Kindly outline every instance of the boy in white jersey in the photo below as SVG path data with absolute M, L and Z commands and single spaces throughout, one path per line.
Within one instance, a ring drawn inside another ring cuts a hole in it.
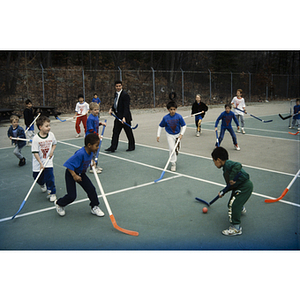
M 89 104 L 84 101 L 84 96 L 81 94 L 79 94 L 78 97 L 78 101 L 75 108 L 75 114 L 73 118 L 76 118 L 75 128 L 77 133 L 76 137 L 80 137 L 80 131 L 81 133 L 80 125 L 81 121 L 82 123 L 86 134 L 87 128 L 87 114 L 89 110 Z
M 242 93 L 243 93 L 242 89 L 238 89 L 236 95 L 238 95 L 234 97 L 231 102 L 232 105 L 235 110 L 234 112 L 241 126 L 241 130 L 243 134 L 245 134 L 244 125 L 244 113 L 246 113 L 246 107 L 244 98 L 242 97 Z M 240 132 L 239 128 L 236 132 Z
M 54 135 L 50 130 L 50 120 L 47 116 L 42 116 L 35 122 L 39 130 L 39 133 L 35 135 L 32 141 L 32 148 L 33 158 L 32 162 L 33 170 L 33 176 L 35 180 L 42 168 L 43 171 L 37 182 L 40 185 L 42 192 L 48 191 L 48 195 L 47 198 L 52 202 L 56 200 L 56 190 L 53 169 L 53 154 L 56 147 L 57 142 Z M 49 156 L 49 160 L 46 165 L 44 165 Z

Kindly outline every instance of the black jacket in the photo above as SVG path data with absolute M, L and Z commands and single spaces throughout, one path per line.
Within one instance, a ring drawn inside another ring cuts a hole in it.
M 203 118 L 205 114 L 205 113 L 208 109 L 207 105 L 205 103 L 201 102 L 200 103 L 199 105 L 197 102 L 198 101 L 195 101 L 192 106 L 192 114 L 195 114 L 199 112 L 204 111 L 204 113 L 200 114 L 202 117 Z
M 131 122 L 132 120 L 132 118 L 130 110 L 130 97 L 127 93 L 126 91 L 122 90 L 122 91 L 119 98 L 117 106 L 117 113 L 114 107 L 114 103 L 112 106 L 112 111 L 116 114 L 118 118 L 123 119 L 124 116 L 125 118 L 127 123 Z M 115 93 L 114 98 L 116 94 L 117 93 Z

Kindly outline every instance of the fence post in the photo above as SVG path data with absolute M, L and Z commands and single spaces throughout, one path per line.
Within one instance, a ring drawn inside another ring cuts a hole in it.
M 233 79 L 232 72 L 230 72 L 231 74 L 231 99 L 233 99 Z
M 44 69 L 41 63 L 40 65 L 42 69 L 42 80 L 43 94 L 43 106 L 45 106 L 45 101 L 44 86 Z
M 183 72 L 182 68 L 180 68 L 182 73 L 182 106 L 184 106 L 184 70 Z
M 83 90 L 84 102 L 85 100 L 85 81 L 84 70 L 82 67 L 82 74 L 83 86 Z
M 120 76 L 120 81 L 122 81 L 122 71 L 118 65 L 119 72 L 120 74 L 119 78 Z
M 251 74 L 248 70 L 249 78 L 249 100 L 251 103 Z
M 210 102 L 211 100 L 211 72 L 209 68 L 208 70 L 210 75 L 209 79 L 210 89 Z
M 154 107 L 155 109 L 155 69 L 154 71 L 153 67 L 151 67 L 152 71 L 153 83 L 153 95 Z
M 266 83 L 266 99 L 268 102 L 268 83 Z
M 288 98 L 289 92 L 289 73 L 287 76 L 287 89 L 286 98 Z

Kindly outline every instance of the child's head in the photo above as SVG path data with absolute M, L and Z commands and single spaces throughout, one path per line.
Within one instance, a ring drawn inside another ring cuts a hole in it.
M 201 95 L 199 94 L 197 94 L 195 98 L 195 99 L 199 104 L 201 101 Z
M 242 89 L 237 89 L 237 95 L 238 97 L 242 97 L 243 92 Z
M 299 105 L 300 103 L 300 99 L 296 99 L 296 104 Z
M 10 120 L 11 123 L 14 129 L 18 126 L 19 121 L 19 117 L 15 115 L 11 115 Z
M 97 93 L 94 93 L 93 97 L 94 95 L 94 99 L 95 98 L 99 97 L 97 95 Z
M 97 116 L 99 112 L 99 105 L 97 103 L 93 102 L 91 104 L 90 102 L 89 108 L 92 115 Z
M 78 100 L 81 104 L 82 103 L 84 102 L 84 98 L 83 94 L 79 94 L 78 96 Z
M 93 152 L 93 153 L 97 152 L 97 151 L 99 147 L 100 139 L 98 134 L 94 133 L 89 133 L 91 134 L 86 135 L 84 142 L 87 149 L 89 149 L 89 152 Z
M 225 104 L 225 110 L 228 114 L 231 110 L 231 104 Z
M 216 147 L 211 154 L 213 160 L 215 165 L 217 168 L 221 168 L 229 158 L 228 153 L 226 149 L 222 147 Z
M 27 108 L 31 108 L 32 107 L 32 103 L 30 99 L 27 99 L 25 102 L 25 104 Z
M 39 130 L 44 133 L 48 133 L 50 130 L 51 129 L 50 124 L 50 120 L 47 116 L 43 115 L 37 119 L 36 124 Z
M 167 108 L 171 116 L 174 116 L 176 112 L 177 108 L 177 105 L 175 101 L 170 101 L 169 103 L 168 101 Z

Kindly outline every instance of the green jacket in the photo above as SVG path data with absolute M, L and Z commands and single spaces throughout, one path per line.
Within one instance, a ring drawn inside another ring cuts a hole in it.
M 249 174 L 244 171 L 241 163 L 232 161 L 231 160 L 227 160 L 224 165 L 223 168 L 223 176 L 225 180 L 227 185 L 228 185 L 230 180 L 233 180 L 236 175 L 240 172 L 241 172 L 241 174 L 238 179 L 237 179 L 235 184 L 231 186 L 231 187 L 228 191 L 236 189 L 240 187 L 245 182 L 249 180 L 250 178 Z

